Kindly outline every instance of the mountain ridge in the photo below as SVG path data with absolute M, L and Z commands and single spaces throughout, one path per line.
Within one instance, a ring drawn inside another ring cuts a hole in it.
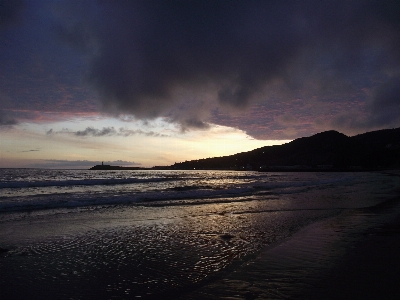
M 400 128 L 386 129 L 368 132 L 349 137 L 342 133 L 332 130 L 321 132 L 308 137 L 302 137 L 282 145 L 266 146 L 249 151 L 221 157 L 207 158 L 176 163 L 169 167 L 173 169 L 215 169 L 238 170 L 258 170 L 262 171 L 275 170 L 363 170 L 400 168 Z

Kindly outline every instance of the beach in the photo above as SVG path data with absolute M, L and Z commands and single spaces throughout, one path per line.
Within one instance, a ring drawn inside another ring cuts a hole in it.
M 397 252 L 399 228 L 399 176 L 393 173 L 290 174 L 242 174 L 241 183 L 232 183 L 239 173 L 219 173 L 207 183 L 207 188 L 197 180 L 195 192 L 181 182 L 171 188 L 178 193 L 167 199 L 127 203 L 125 194 L 117 201 L 118 196 L 107 195 L 109 204 L 94 205 L 65 205 L 60 201 L 57 207 L 24 211 L 3 212 L 0 217 L 0 265 L 1 269 L 0 286 L 2 299 L 186 299 L 348 299 L 357 296 L 374 300 L 378 294 L 389 300 L 398 294 L 398 264 Z M 225 190 L 215 179 L 224 176 Z M 217 187 L 210 192 L 209 186 L 212 181 Z M 170 181 L 165 191 L 171 191 Z M 147 185 L 145 197 L 150 197 Z M 232 194 L 233 190 L 241 190 L 239 194 Z M 105 200 L 107 191 L 100 193 Z M 214 192 L 221 196 L 208 197 Z M 25 202 L 32 203 L 30 195 Z
M 184 297 L 181 299 L 397 299 L 400 292 L 400 287 L 398 283 L 400 278 L 400 259 L 399 255 L 400 239 L 400 198 L 398 193 L 391 199 L 375 207 L 350 211 L 335 217 L 312 224 L 302 229 L 294 235 L 267 248 L 255 259 L 239 268 L 227 276 Z

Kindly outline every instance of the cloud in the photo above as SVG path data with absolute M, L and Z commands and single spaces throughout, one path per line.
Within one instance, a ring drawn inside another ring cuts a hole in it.
M 158 137 L 166 137 L 169 135 L 162 134 L 152 131 L 144 131 L 140 129 L 132 130 L 124 128 L 120 128 L 117 134 L 119 136 L 126 136 L 124 137 L 135 135 L 140 135 Z
M 392 77 L 380 84 L 372 90 L 369 96 L 369 101 L 363 111 L 349 111 L 336 115 L 332 121 L 331 126 L 348 131 L 349 134 L 354 134 L 368 130 L 372 130 L 384 128 L 392 128 L 400 126 L 400 76 L 398 77 Z
M 76 131 L 74 134 L 77 136 L 93 136 L 97 137 L 102 136 L 116 135 L 117 133 L 114 127 L 103 127 L 101 130 L 93 128 L 94 127 L 87 127 L 85 130 L 81 131 Z
M 72 131 L 67 128 L 63 128 L 63 129 L 59 131 L 55 131 L 51 129 L 46 132 L 46 135 L 61 134 L 71 134 L 80 137 L 85 137 L 90 136 L 94 137 L 111 136 L 120 136 L 127 137 L 129 136 L 140 135 L 158 137 L 166 137 L 169 135 L 162 134 L 152 131 L 146 131 L 139 129 L 134 130 L 121 127 L 122 128 L 116 129 L 113 127 L 104 127 L 101 129 L 97 129 L 93 127 L 87 127 L 85 130 Z
M 290 114 L 284 114 L 277 117 L 277 119 L 278 123 L 280 123 L 284 125 L 288 125 L 297 124 L 299 121 L 296 117 Z
M 0 30 L 5 27 L 16 23 L 19 19 L 21 11 L 25 8 L 25 4 L 23 0 L 2 0 L 0 4 Z
M 73 3 L 68 9 L 63 22 L 59 27 L 59 34 L 65 41 L 86 53 L 90 62 L 86 80 L 99 92 L 104 110 L 116 114 L 130 114 L 140 119 L 149 119 L 163 116 L 181 124 L 183 130 L 193 128 L 206 128 L 216 108 L 225 111 L 242 110 L 255 101 L 267 103 L 277 102 L 291 102 L 297 92 L 305 98 L 314 96 L 321 101 L 341 101 L 348 94 L 365 87 L 371 88 L 375 81 L 383 78 L 384 74 L 399 72 L 400 60 L 400 3 L 396 1 L 316 1 L 148 1 L 112 1 Z M 88 131 L 81 134 L 101 135 L 110 133 Z M 376 97 L 376 103 L 388 101 L 381 97 Z
M 38 149 L 29 149 L 31 150 L 20 151 L 23 152 L 37 152 L 41 150 Z
M 4 116 L 0 115 L 0 126 L 10 126 L 18 124 L 18 123 L 15 119 L 9 118 L 6 116 Z
M 3 127 L 10 127 L 18 124 L 18 121 L 12 117 L 8 114 L 7 115 L 4 111 L 0 110 L 0 128 Z
M 400 77 L 395 77 L 390 79 L 375 90 L 370 108 L 370 112 L 371 116 L 369 120 L 370 125 L 379 127 L 382 126 L 395 126 L 399 124 L 400 118 Z

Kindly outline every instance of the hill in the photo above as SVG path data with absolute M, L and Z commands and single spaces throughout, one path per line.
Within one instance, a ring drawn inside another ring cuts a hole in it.
M 266 146 L 248 152 L 244 152 L 228 156 L 202 159 L 182 162 L 173 164 L 170 168 L 175 169 L 199 169 L 252 170 L 360 170 L 400 168 L 400 128 L 388 129 L 370 132 L 350 137 L 333 130 L 319 133 L 309 137 L 298 138 L 289 143 L 277 146 Z

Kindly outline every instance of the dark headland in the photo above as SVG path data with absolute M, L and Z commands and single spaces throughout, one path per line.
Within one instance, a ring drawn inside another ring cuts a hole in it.
M 170 166 L 159 166 L 148 169 L 187 170 L 246 170 L 269 171 L 368 171 L 373 170 L 400 169 L 400 128 L 395 129 L 387 129 L 369 132 L 350 137 L 333 130 L 319 133 L 309 137 L 299 138 L 282 145 L 261 147 L 254 150 L 226 156 L 200 159 L 176 163 Z M 133 167 L 124 167 L 105 165 L 98 165 L 90 168 L 94 170 L 138 170 L 147 168 Z
M 281 171 L 334 171 L 349 170 L 353 171 L 389 169 L 400 169 L 400 128 L 370 132 L 350 137 L 336 131 L 325 131 L 309 137 L 298 138 L 286 144 L 274 146 L 266 146 L 250 151 L 227 156 L 194 160 L 176 163 L 170 167 L 173 169 L 215 169 L 238 170 Z
M 96 165 L 90 168 L 90 170 L 139 170 L 144 168 L 136 167 L 126 167 L 118 166 L 106 165 L 102 164 L 100 165 Z

